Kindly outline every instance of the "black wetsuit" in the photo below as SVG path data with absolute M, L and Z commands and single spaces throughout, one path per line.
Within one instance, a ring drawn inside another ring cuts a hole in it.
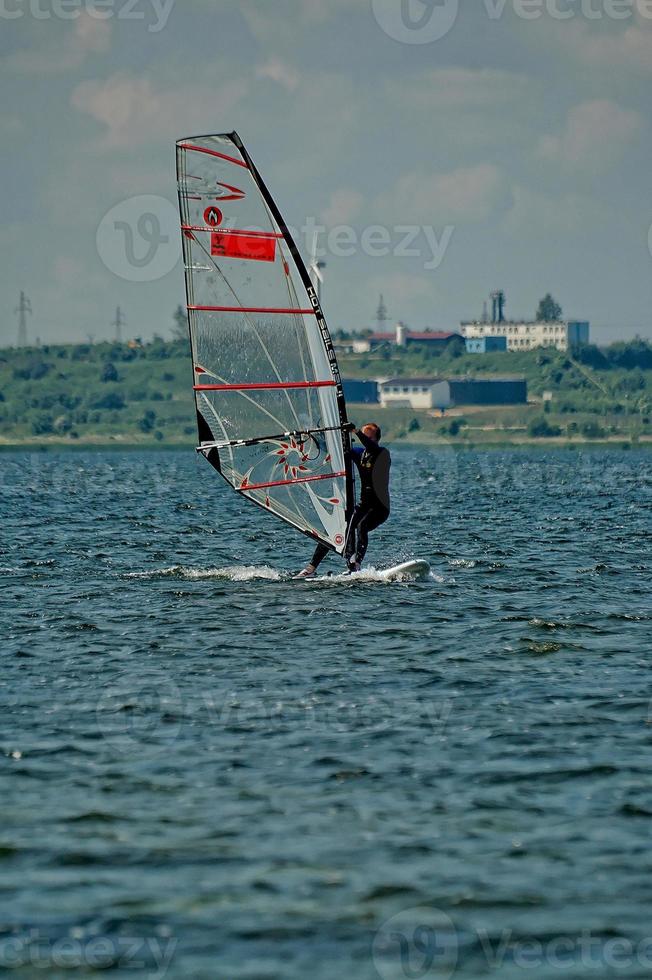
M 364 448 L 354 447 L 351 454 L 360 474 L 361 489 L 360 502 L 356 505 L 348 528 L 345 557 L 349 566 L 354 562 L 361 563 L 365 556 L 368 544 L 368 533 L 384 523 L 390 515 L 389 481 L 391 464 L 390 452 L 359 430 L 355 433 Z M 317 547 L 310 563 L 315 569 L 330 550 L 321 543 Z

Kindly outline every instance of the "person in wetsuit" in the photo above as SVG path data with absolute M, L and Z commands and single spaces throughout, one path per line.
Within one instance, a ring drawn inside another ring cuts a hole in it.
M 391 456 L 387 449 L 380 446 L 381 430 L 376 423 L 368 423 L 355 433 L 363 447 L 353 447 L 352 456 L 360 476 L 361 490 L 360 501 L 355 507 L 348 531 L 345 552 L 345 557 L 350 571 L 359 571 L 366 553 L 368 544 L 368 534 L 386 521 L 390 513 L 389 481 L 391 464 Z M 310 562 L 296 577 L 311 577 L 330 550 L 326 545 L 319 543 Z

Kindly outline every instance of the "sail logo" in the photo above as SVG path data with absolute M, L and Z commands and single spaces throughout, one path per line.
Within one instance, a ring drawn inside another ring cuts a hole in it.
M 217 207 L 209 206 L 204 212 L 203 218 L 206 225 L 213 227 L 215 227 L 221 224 L 223 218 L 223 214 Z
M 231 200 L 242 200 L 245 196 L 245 192 L 234 186 L 221 182 L 217 182 L 218 188 L 222 188 L 224 190 L 218 190 L 216 199 L 221 202 Z

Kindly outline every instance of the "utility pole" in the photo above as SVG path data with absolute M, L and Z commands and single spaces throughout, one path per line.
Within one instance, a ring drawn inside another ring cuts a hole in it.
M 376 319 L 379 332 L 382 332 L 388 318 L 387 309 L 385 305 L 383 295 L 380 293 L 379 303 L 376 314 Z
M 122 326 L 126 325 L 126 321 L 119 305 L 116 309 L 116 316 L 111 325 L 115 327 L 115 340 L 118 344 L 122 342 Z
M 22 347 L 27 346 L 27 314 L 32 314 L 31 302 L 22 290 L 20 296 L 19 305 L 14 312 L 18 314 L 18 329 L 17 346 Z

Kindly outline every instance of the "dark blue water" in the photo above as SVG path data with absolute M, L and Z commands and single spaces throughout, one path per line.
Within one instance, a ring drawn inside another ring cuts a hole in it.
M 113 976 L 394 980 L 437 977 L 649 977 L 652 973 L 650 552 L 652 456 L 638 451 L 464 452 L 395 449 L 392 520 L 373 537 L 369 560 L 380 569 L 412 555 L 430 560 L 434 574 L 426 581 L 389 584 L 378 580 L 291 583 L 282 575 L 308 558 L 311 544 L 235 497 L 193 452 L 18 454 L 0 455 L 0 571 L 3 637 L 0 683 L 0 967 L 25 977 Z

